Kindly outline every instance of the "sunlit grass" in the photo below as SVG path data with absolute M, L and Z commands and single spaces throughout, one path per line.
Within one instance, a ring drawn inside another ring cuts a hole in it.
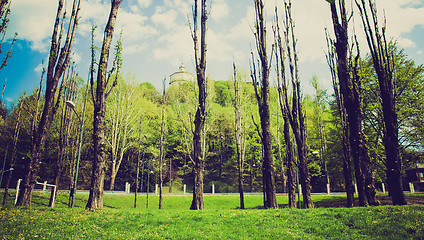
M 138 196 L 138 208 L 133 209 L 134 195 L 104 195 L 105 208 L 101 211 L 84 211 L 87 195 L 77 194 L 76 208 L 72 209 L 67 208 L 68 194 L 59 194 L 55 209 L 47 207 L 49 194 L 36 193 L 31 208 L 17 208 L 9 205 L 0 209 L 0 239 L 7 239 L 175 239 L 333 239 L 424 239 L 424 206 L 386 206 L 363 208 L 321 208 L 304 210 L 283 208 L 287 200 L 287 196 L 278 196 L 278 201 L 282 208 L 271 210 L 260 209 L 262 202 L 262 196 L 246 196 L 246 210 L 238 210 L 239 201 L 238 196 L 205 196 L 205 211 L 194 211 L 188 210 L 191 202 L 191 196 L 164 196 L 164 210 L 158 210 L 158 196 L 149 196 L 149 209 L 146 209 L 146 196 Z M 316 202 L 333 200 L 338 201 L 340 197 L 336 196 L 313 196 Z M 424 195 L 414 195 L 420 197 Z

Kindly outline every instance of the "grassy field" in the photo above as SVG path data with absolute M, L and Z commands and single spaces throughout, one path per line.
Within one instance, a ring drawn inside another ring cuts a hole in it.
M 105 208 L 101 211 L 85 211 L 84 207 L 88 196 L 83 194 L 77 194 L 76 208 L 70 209 L 66 207 L 68 194 L 60 194 L 53 209 L 47 207 L 49 194 L 45 193 L 35 193 L 31 208 L 17 208 L 10 205 L 0 208 L 0 239 L 188 239 L 373 239 L 424 239 L 424 206 L 420 205 L 396 207 L 392 206 L 385 206 L 362 208 L 328 208 L 328 206 L 337 205 L 345 196 L 335 196 L 313 195 L 314 201 L 319 208 L 313 209 L 290 209 L 285 207 L 287 203 L 287 196 L 278 196 L 280 209 L 267 210 L 261 209 L 262 201 L 262 196 L 246 196 L 246 210 L 237 209 L 239 201 L 238 196 L 205 196 L 205 211 L 190 211 L 191 196 L 164 196 L 164 210 L 158 210 L 158 196 L 149 196 L 149 209 L 146 209 L 146 196 L 138 196 L 138 209 L 133 208 L 134 197 L 130 195 L 104 195 Z M 424 195 L 408 195 L 408 199 L 423 200 Z

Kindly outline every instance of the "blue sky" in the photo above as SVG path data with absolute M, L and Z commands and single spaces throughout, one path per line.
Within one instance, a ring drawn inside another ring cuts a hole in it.
M 194 72 L 193 55 L 193 48 L 187 20 L 191 12 L 192 0 L 125 0 L 119 12 L 115 34 L 115 41 L 122 29 L 123 36 L 124 58 L 124 72 L 131 81 L 140 82 L 150 81 L 160 90 L 162 79 L 178 70 L 179 65 L 183 63 L 189 72 Z M 12 12 L 7 41 L 11 40 L 15 31 L 19 33 L 19 39 L 13 49 L 13 56 L 8 62 L 8 66 L 0 72 L 0 85 L 7 79 L 4 100 L 8 106 L 15 102 L 23 91 L 30 91 L 39 84 L 42 69 L 41 62 L 47 60 L 51 33 L 58 0 L 12 0 Z M 210 12 L 208 27 L 207 75 L 214 80 L 228 80 L 231 76 L 233 58 L 241 69 L 248 71 L 250 50 L 255 47 L 252 29 L 254 18 L 253 0 L 214 0 L 209 2 Z M 293 1 L 294 13 L 300 60 L 300 74 L 305 93 L 312 93 L 310 81 L 315 74 L 324 88 L 331 89 L 331 82 L 324 55 L 325 47 L 324 27 L 332 28 L 328 3 L 323 0 L 309 0 L 307 1 Z M 377 0 L 381 17 L 383 8 L 388 20 L 388 34 L 398 41 L 400 47 L 405 48 L 407 54 L 419 64 L 424 64 L 424 0 Z M 89 63 L 90 30 L 93 24 L 97 25 L 96 45 L 100 47 L 104 28 L 110 8 L 110 0 L 82 0 L 80 24 L 73 49 L 75 62 L 80 76 L 86 79 Z M 270 21 L 273 17 L 275 1 L 280 3 L 283 1 L 266 0 L 266 12 Z M 357 34 L 361 37 L 362 51 L 366 53 L 366 48 L 358 17 L 355 21 Z M 5 42 L 2 51 L 7 51 L 9 42 Z M 267 31 L 271 35 L 271 26 Z

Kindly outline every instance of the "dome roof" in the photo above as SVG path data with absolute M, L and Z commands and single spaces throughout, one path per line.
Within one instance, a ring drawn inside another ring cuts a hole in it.
M 192 74 L 185 71 L 185 68 L 182 64 L 179 68 L 179 71 L 174 73 L 170 75 L 170 84 L 172 84 L 182 82 L 194 82 L 194 78 Z

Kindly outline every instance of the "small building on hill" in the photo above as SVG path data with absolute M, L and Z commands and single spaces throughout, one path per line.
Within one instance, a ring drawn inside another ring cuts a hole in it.
M 185 82 L 194 82 L 194 78 L 192 74 L 187 72 L 186 71 L 184 66 L 182 64 L 179 68 L 179 71 L 176 72 L 170 75 L 170 85 L 176 85 Z

